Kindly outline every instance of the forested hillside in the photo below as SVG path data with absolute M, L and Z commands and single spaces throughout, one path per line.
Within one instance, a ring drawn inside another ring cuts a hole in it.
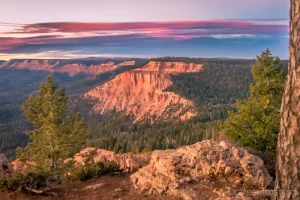
M 197 106 L 198 115 L 193 120 L 196 122 L 203 122 L 217 120 L 224 120 L 227 116 L 227 111 L 230 109 L 234 109 L 234 104 L 237 99 L 245 99 L 249 94 L 249 85 L 252 81 L 251 68 L 255 61 L 253 60 L 224 60 L 214 59 L 203 61 L 204 65 L 202 72 L 191 74 L 181 74 L 177 76 L 172 76 L 173 85 L 167 90 L 175 92 L 185 97 L 194 101 Z
M 195 102 L 198 115 L 190 120 L 185 122 L 172 121 L 164 121 L 151 125 L 149 123 L 139 124 L 132 124 L 133 119 L 129 116 L 125 117 L 122 113 L 112 113 L 104 115 L 89 112 L 92 108 L 93 103 L 77 99 L 73 103 L 76 107 L 76 111 L 91 114 L 85 115 L 89 127 L 88 132 L 88 146 L 92 146 L 116 151 L 117 152 L 128 152 L 126 151 L 139 152 L 157 149 L 176 148 L 185 145 L 192 144 L 203 139 L 217 138 L 222 121 L 227 117 L 227 111 L 230 109 L 235 109 L 234 105 L 236 100 L 248 97 L 249 93 L 249 85 L 252 81 L 251 68 L 255 61 L 254 60 L 202 59 L 178 58 L 159 58 L 154 61 L 168 61 L 194 63 L 204 63 L 203 70 L 197 73 L 177 75 L 172 77 L 173 85 L 166 90 L 175 92 Z

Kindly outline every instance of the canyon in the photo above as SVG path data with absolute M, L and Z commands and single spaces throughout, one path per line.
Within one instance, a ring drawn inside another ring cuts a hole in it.
M 119 62 L 118 63 L 111 61 L 96 61 L 92 62 L 87 61 L 67 60 L 33 60 L 27 59 L 29 60 L 11 60 L 0 64 L 0 68 L 4 68 L 23 69 L 34 71 L 47 71 L 52 73 L 56 72 L 57 73 L 62 73 L 67 74 L 71 77 L 81 74 L 87 75 L 89 76 L 102 74 L 102 73 L 114 70 L 124 66 L 133 66 L 135 63 L 135 61 L 130 61 L 132 60 Z
M 140 68 L 134 69 L 120 74 L 113 79 L 91 90 L 84 95 L 86 97 L 91 97 L 98 100 L 95 110 L 104 113 L 112 111 L 123 111 L 127 114 L 135 117 L 134 122 L 149 121 L 153 123 L 159 120 L 164 120 L 174 118 L 182 120 L 186 120 L 196 115 L 194 108 L 193 102 L 173 92 L 166 92 L 165 89 L 172 85 L 172 81 L 170 79 L 170 75 L 177 75 L 183 73 L 192 73 L 199 72 L 202 68 L 201 64 L 178 62 L 161 62 L 151 61 Z

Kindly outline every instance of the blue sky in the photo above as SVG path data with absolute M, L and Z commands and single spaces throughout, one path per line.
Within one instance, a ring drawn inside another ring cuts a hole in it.
M 288 32 L 289 2 L 285 0 L 254 0 L 250 1 L 234 0 L 147 0 L 112 0 L 108 1 L 98 0 L 54 0 L 50 1 L 30 0 L 23 1 L 15 0 L 1 2 L 0 25 L 0 59 L 25 58 L 66 58 L 97 57 L 146 57 L 169 56 L 216 57 L 253 58 L 268 47 L 274 54 L 285 60 L 288 56 Z

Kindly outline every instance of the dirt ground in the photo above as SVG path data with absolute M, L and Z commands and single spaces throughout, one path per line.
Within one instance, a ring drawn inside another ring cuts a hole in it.
M 138 193 L 138 191 L 134 189 L 131 183 L 128 175 L 120 176 L 111 176 L 107 175 L 99 178 L 92 179 L 88 181 L 84 182 L 77 182 L 67 185 L 60 185 L 54 186 L 52 191 L 58 195 L 56 196 L 41 196 L 21 193 L 19 192 L 10 193 L 0 192 L 0 200 L 138 200 L 142 199 L 149 200 L 176 200 L 179 198 L 171 197 L 162 197 L 148 196 L 146 197 Z M 101 188 L 83 190 L 86 186 L 102 184 Z

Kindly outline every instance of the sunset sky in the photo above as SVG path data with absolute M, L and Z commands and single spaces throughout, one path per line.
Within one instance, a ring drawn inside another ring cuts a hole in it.
M 235 0 L 128 0 L 53 0 L 49 1 L 33 0 L 10 0 L 1 2 L 0 23 L 0 59 L 6 60 L 14 58 L 73 58 L 96 57 L 146 57 L 169 56 L 216 57 L 253 58 L 268 47 L 274 55 L 276 55 L 283 59 L 287 59 L 288 51 L 288 32 L 289 0 L 253 0 L 249 1 Z

